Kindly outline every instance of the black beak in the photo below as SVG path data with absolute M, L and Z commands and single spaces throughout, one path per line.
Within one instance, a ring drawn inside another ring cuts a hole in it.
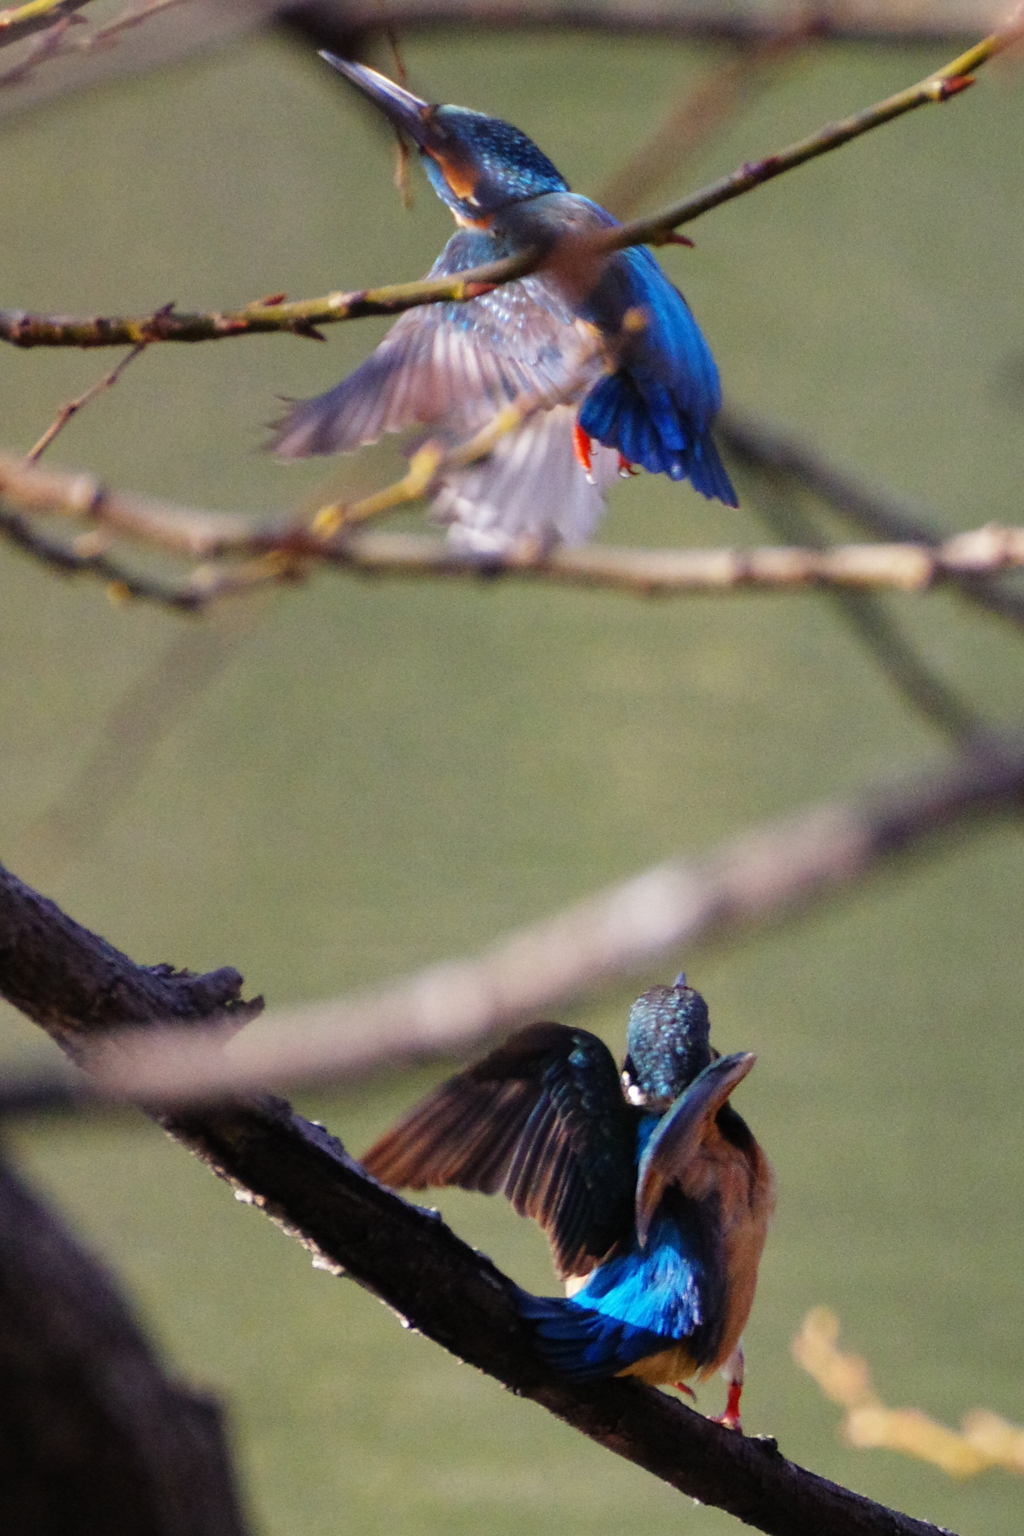
M 394 127 L 403 131 L 421 148 L 426 148 L 433 107 L 404 88 L 368 66 L 344 60 L 327 51 L 321 50 L 320 56 L 354 85 L 383 112 Z

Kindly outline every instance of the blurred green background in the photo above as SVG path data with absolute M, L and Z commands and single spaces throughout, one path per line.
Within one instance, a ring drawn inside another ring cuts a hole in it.
M 656 602 L 534 588 L 357 581 L 331 574 L 200 621 L 108 602 L 96 584 L 67 583 L 0 548 L 2 858 L 139 961 L 238 967 L 272 1007 L 328 996 L 466 951 L 674 851 L 698 852 L 741 828 L 937 753 L 940 735 L 911 715 L 819 595 Z M 869 1355 L 882 1397 L 953 1422 L 977 1404 L 1023 1421 L 1020 1013 L 1024 836 L 1008 822 L 915 861 L 787 927 L 707 954 L 683 955 L 575 1010 L 619 1051 L 630 997 L 684 964 L 710 1001 L 719 1048 L 757 1050 L 760 1064 L 737 1101 L 776 1163 L 781 1198 L 748 1336 L 747 1429 L 777 1435 L 788 1456 L 914 1514 L 984 1536 L 1020 1531 L 1024 1483 L 998 1471 L 962 1484 L 894 1454 L 846 1449 L 834 1410 L 790 1361 L 790 1341 L 808 1307 L 825 1302 L 841 1314 L 844 1344 Z M 12 1139 L 30 1173 L 115 1267 L 177 1370 L 227 1397 L 255 1527 L 263 1536 L 504 1532 L 591 1536 L 736 1530 L 734 1520 L 681 1499 L 406 1331 L 364 1292 L 311 1269 L 307 1256 L 147 1124 L 20 1124 Z M 1020 162 L 1024 80 L 995 65 L 956 104 L 915 114 L 700 221 L 696 251 L 665 254 L 714 345 L 731 402 L 782 421 L 870 479 L 926 501 L 948 529 L 1021 520 L 1024 323 Z M 424 272 L 451 227 L 417 172 L 417 207 L 406 215 L 391 186 L 392 153 L 376 125 L 311 53 L 272 36 L 9 119 L 0 158 L 4 304 L 70 312 L 229 305 L 281 289 L 296 297 Z M 386 450 L 356 462 L 280 467 L 258 451 L 276 396 L 318 393 L 365 355 L 382 326 L 336 326 L 322 348 L 286 337 L 153 350 L 67 430 L 50 457 L 129 488 L 202 506 L 267 510 L 314 498 L 322 481 L 370 487 L 397 462 Z M 413 87 L 514 120 L 536 138 L 579 191 L 594 191 L 719 54 L 713 46 L 568 35 L 435 35 L 402 39 Z M 829 45 L 792 64 L 663 190 L 666 198 L 918 78 L 956 49 Z M 889 602 L 932 665 L 996 722 L 1019 722 L 1023 639 L 944 595 Z M 765 540 L 751 485 L 734 513 L 651 476 L 619 487 L 601 536 L 612 542 L 717 544 Z M 2 351 L 3 443 L 26 450 L 63 402 L 110 366 L 110 355 Z M 529 1286 L 552 1286 L 542 1241 L 503 1204 L 459 1195 L 442 1202 L 456 1227 Z M 442 1064 L 304 1105 L 357 1151 L 446 1069 Z M 0 1017 L 1 1067 L 49 1048 L 10 1010 Z M 700 1393 L 706 1411 L 721 1409 L 718 1383 Z

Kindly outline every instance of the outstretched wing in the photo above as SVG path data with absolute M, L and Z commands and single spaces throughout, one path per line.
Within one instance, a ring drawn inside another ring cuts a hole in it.
M 449 542 L 465 551 L 501 554 L 524 540 L 535 540 L 543 546 L 555 542 L 571 547 L 587 542 L 604 512 L 606 492 L 619 476 L 619 454 L 596 443 L 592 446 L 590 478 L 583 473 L 574 448 L 575 406 L 559 405 L 533 413 L 519 428 L 501 438 L 486 457 L 467 466 L 442 470 L 430 512 L 435 521 L 449 525 Z
M 391 329 L 383 342 L 352 374 L 321 396 L 299 402 L 275 425 L 269 446 L 282 458 L 291 459 L 354 449 L 377 441 L 382 434 L 424 424 L 441 424 L 456 436 L 474 433 L 509 403 L 524 398 L 554 398 L 581 375 L 580 395 L 605 370 L 589 330 L 542 279 L 529 277 L 462 304 L 438 303 L 407 311 Z M 464 271 L 505 254 L 498 242 L 486 234 L 460 230 L 451 238 L 429 274 L 438 277 Z
M 369 1174 L 396 1187 L 458 1186 L 487 1193 L 504 1192 L 519 1213 L 535 1218 L 548 1234 L 557 1268 L 563 1277 L 586 1275 L 616 1244 L 632 1234 L 637 1112 L 625 1102 L 614 1060 L 602 1041 L 587 1031 L 544 1022 L 522 1030 L 479 1063 L 443 1083 L 373 1146 L 362 1160 Z

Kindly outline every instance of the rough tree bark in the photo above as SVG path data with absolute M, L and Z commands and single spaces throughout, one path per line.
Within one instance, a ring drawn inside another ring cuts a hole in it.
M 324 1266 L 353 1276 L 429 1337 L 625 1458 L 631 1460 L 691 1497 L 717 1505 L 771 1536 L 936 1536 L 937 1528 L 883 1507 L 790 1463 L 771 1440 L 750 1439 L 721 1427 L 654 1389 L 619 1379 L 574 1387 L 547 1370 L 532 1349 L 530 1332 L 514 1305 L 511 1283 L 489 1261 L 458 1239 L 435 1215 L 416 1208 L 369 1178 L 336 1139 L 277 1099 L 263 1095 L 172 1114 L 149 1110 L 175 1136 L 319 1256 Z M 0 868 L 0 991 L 87 1065 L 90 1037 L 114 1025 L 161 1023 L 170 1008 L 177 1019 L 211 1015 L 234 1022 L 255 1006 L 238 1000 L 242 978 L 227 969 L 203 977 L 165 967 L 140 967 Z

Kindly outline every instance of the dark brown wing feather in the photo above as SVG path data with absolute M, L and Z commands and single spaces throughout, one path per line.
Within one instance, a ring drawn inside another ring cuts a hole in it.
M 586 1031 L 555 1024 L 536 1024 L 519 1032 L 481 1062 L 446 1081 L 381 1138 L 362 1159 L 368 1173 L 395 1187 L 423 1188 L 453 1185 L 486 1193 L 504 1192 L 519 1213 L 536 1219 L 548 1235 L 560 1275 L 584 1275 L 631 1231 L 635 1173 L 636 1112 L 623 1099 L 616 1064 L 604 1043 Z

